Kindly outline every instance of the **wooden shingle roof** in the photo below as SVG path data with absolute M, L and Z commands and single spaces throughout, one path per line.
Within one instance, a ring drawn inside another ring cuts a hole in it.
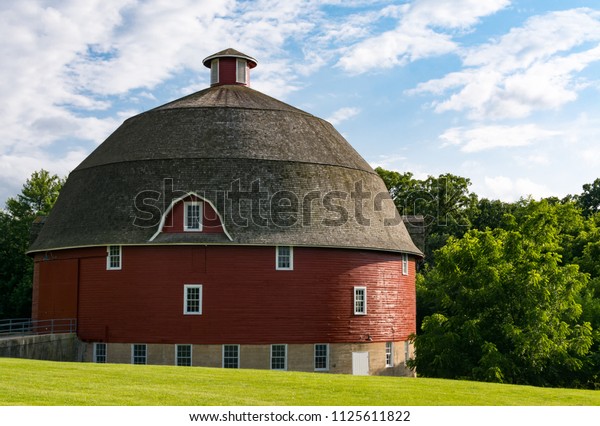
M 99 245 L 198 244 L 269 245 L 357 248 L 422 254 L 413 243 L 392 202 L 381 179 L 330 123 L 245 86 L 223 85 L 209 88 L 128 119 L 69 175 L 53 210 L 29 252 Z M 200 195 L 216 207 L 232 240 L 200 233 L 176 235 L 150 240 L 157 231 L 161 215 L 173 200 L 192 192 Z

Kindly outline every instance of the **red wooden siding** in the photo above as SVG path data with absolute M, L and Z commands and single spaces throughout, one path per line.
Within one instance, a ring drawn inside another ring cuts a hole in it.
M 238 84 L 242 85 L 245 83 L 240 83 L 236 82 L 237 62 L 236 58 L 219 58 L 219 80 L 218 84 Z M 246 71 L 248 75 L 248 70 L 246 70 Z
M 180 201 L 174 205 L 171 211 L 167 215 L 161 232 L 170 233 L 179 233 L 184 232 L 184 201 L 203 201 L 198 198 L 193 196 L 192 196 Z M 223 228 L 219 217 L 209 202 L 202 202 L 202 209 L 203 218 L 202 227 L 202 233 L 224 233 Z
M 36 273 L 34 278 L 37 282 L 35 288 L 34 314 L 32 318 L 41 320 L 46 319 L 76 318 L 77 314 L 78 278 L 78 259 L 52 259 L 54 260 L 43 261 L 36 264 Z
M 292 343 L 381 341 L 402 341 L 415 331 L 416 300 L 415 293 L 415 261 L 410 259 L 408 276 L 402 275 L 402 264 L 400 255 L 370 251 L 294 247 L 294 271 L 275 271 L 275 249 L 271 247 L 210 246 L 123 247 L 123 265 L 121 270 L 106 271 L 106 248 L 74 249 L 54 253 L 61 258 L 81 257 L 79 269 L 79 336 L 82 340 L 117 342 L 214 344 L 230 343 L 255 344 L 279 342 Z M 203 284 L 202 315 L 183 315 L 183 292 L 184 284 Z M 367 286 L 368 315 L 359 317 L 353 314 L 353 286 Z M 45 268 L 40 258 L 36 256 L 36 268 Z M 60 291 L 75 292 L 71 286 Z M 58 262 L 58 270 L 67 264 Z

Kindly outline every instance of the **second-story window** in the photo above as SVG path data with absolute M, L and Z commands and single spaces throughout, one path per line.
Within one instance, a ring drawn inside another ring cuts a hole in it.
M 367 291 L 366 287 L 354 287 L 354 315 L 367 315 Z
M 107 246 L 107 270 L 120 270 L 122 265 L 122 249 L 120 245 Z
M 276 249 L 276 270 L 293 270 L 293 248 L 289 246 L 277 246 Z

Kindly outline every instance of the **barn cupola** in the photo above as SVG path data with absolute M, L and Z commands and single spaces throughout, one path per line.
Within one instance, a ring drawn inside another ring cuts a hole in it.
M 211 55 L 204 59 L 203 63 L 206 67 L 211 69 L 211 86 L 224 85 L 240 85 L 249 86 L 250 82 L 249 70 L 253 68 L 257 65 L 257 61 L 253 58 L 232 48 L 229 48 Z

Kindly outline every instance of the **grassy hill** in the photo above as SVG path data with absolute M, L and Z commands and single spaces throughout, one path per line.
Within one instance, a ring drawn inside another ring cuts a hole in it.
M 420 378 L 365 377 L 327 374 L 202 368 L 196 367 L 141 366 L 114 364 L 64 363 L 0 358 L 0 405 L 164 405 L 183 406 L 213 405 L 252 406 L 293 405 L 350 405 L 359 406 L 378 405 L 401 406 L 430 405 L 600 405 L 600 391 L 557 389 Z

